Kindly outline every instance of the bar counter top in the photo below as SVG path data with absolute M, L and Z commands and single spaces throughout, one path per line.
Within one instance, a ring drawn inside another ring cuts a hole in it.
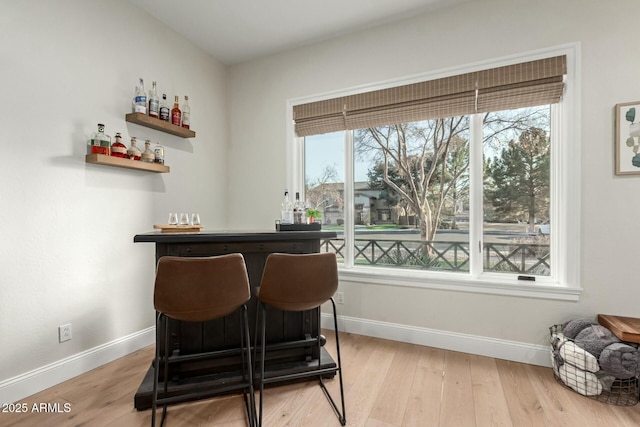
M 337 234 L 333 231 L 287 231 L 265 230 L 205 230 L 197 232 L 161 232 L 160 230 L 151 232 L 139 234 L 134 236 L 134 242 L 172 243 L 223 242 L 244 242 L 267 241 L 283 241 L 317 239 L 328 239 L 335 238 Z

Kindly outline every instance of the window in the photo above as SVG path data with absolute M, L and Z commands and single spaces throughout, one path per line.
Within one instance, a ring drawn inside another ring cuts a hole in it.
M 483 115 L 482 141 L 483 153 L 483 179 L 482 186 L 483 214 L 483 270 L 503 274 L 521 274 L 528 278 L 535 276 L 550 277 L 553 272 L 552 263 L 554 248 L 550 246 L 551 178 L 551 104 L 539 107 L 496 112 Z
M 305 196 L 324 211 L 323 228 L 337 230 L 338 238 L 324 244 L 323 250 L 336 252 L 342 264 L 341 277 L 351 280 L 458 289 L 568 299 L 578 298 L 578 255 L 569 248 L 579 243 L 579 221 L 568 221 L 579 216 L 579 191 L 572 192 L 578 185 L 579 169 L 570 156 L 580 152 L 574 129 L 577 106 L 575 101 L 577 45 L 514 60 L 498 61 L 471 72 L 307 103 L 292 102 L 297 137 L 292 139 L 291 150 L 302 150 Z M 534 83 L 517 80 L 529 72 Z M 311 109 L 321 107 L 320 119 Z
M 320 221 L 325 228 L 344 230 L 344 220 L 345 216 L 344 203 L 345 194 L 344 185 L 345 158 L 344 149 L 344 131 L 325 134 L 315 135 L 304 140 L 304 171 L 305 175 L 304 190 L 307 207 L 321 212 Z M 331 251 L 336 253 L 339 262 L 344 261 L 344 240 L 325 243 L 325 252 L 330 244 Z

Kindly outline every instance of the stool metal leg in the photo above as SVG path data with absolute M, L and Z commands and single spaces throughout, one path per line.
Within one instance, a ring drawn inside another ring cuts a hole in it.
M 155 427 L 156 414 L 157 404 L 157 390 L 159 378 L 159 362 L 160 354 L 159 350 L 160 334 L 161 334 L 160 327 L 160 320 L 161 313 L 157 313 L 156 322 L 156 344 L 154 360 L 154 375 L 152 401 L 152 427 Z
M 337 357 L 337 370 L 339 378 L 341 403 L 341 412 L 325 385 L 322 377 L 326 372 L 318 374 L 318 379 L 321 387 L 337 416 L 342 426 L 346 425 L 346 420 L 345 403 L 339 337 L 336 307 L 334 299 L 330 298 L 333 310 Z M 256 329 L 256 348 L 258 332 L 260 335 L 260 340 L 261 356 L 259 372 L 260 391 L 259 402 L 259 408 L 257 426 L 262 427 L 264 382 L 266 350 L 266 305 L 259 301 L 257 315 L 260 319 L 259 326 L 259 333 Z M 322 371 L 320 358 L 322 342 L 319 332 L 316 341 L 318 348 L 318 369 Z M 294 377 L 299 378 L 304 376 L 309 377 L 314 376 L 313 370 L 306 375 L 288 376 L 289 378 Z M 318 325 L 320 325 L 320 308 L 318 307 L 317 311 L 318 321 Z
M 154 377 L 152 401 L 152 427 L 155 427 L 156 415 L 157 410 L 158 390 L 160 364 L 163 365 L 164 371 L 164 375 L 163 380 L 165 397 L 168 389 L 168 353 L 169 347 L 167 318 L 162 313 L 158 313 L 156 320 L 156 346 L 154 364 Z M 165 344 L 164 355 L 161 357 L 164 359 L 161 364 L 160 346 L 161 338 L 163 330 L 165 334 Z M 166 403 L 163 407 L 160 426 L 162 427 L 166 418 L 167 408 Z
M 251 356 L 251 345 L 249 331 L 247 309 L 246 305 L 242 306 L 241 335 L 241 348 L 242 358 L 243 380 L 245 379 L 245 375 L 248 376 L 248 392 L 246 389 L 244 395 L 245 405 L 250 426 L 253 427 L 256 425 L 256 417 L 255 400 L 253 384 L 253 369 L 254 369 Z M 247 394 L 249 395 L 249 399 L 247 401 Z M 245 352 L 246 350 L 246 360 L 245 362 Z
M 342 425 L 346 425 L 346 420 L 345 403 L 343 381 L 341 360 L 341 356 L 339 340 L 338 326 L 336 306 L 333 296 L 330 300 L 332 304 L 334 321 L 334 328 L 336 343 L 337 359 L 340 387 L 342 414 L 338 413 L 339 418 Z
M 164 399 L 168 394 L 170 343 L 169 336 L 168 317 L 158 312 L 156 320 L 156 346 L 154 362 L 153 388 L 152 401 L 152 417 L 151 426 L 155 427 L 157 414 L 158 401 L 163 402 L 158 396 L 159 376 L 160 369 L 163 369 Z M 251 354 L 251 343 L 248 318 L 246 305 L 242 306 L 240 336 L 242 368 L 242 376 L 246 383 L 243 394 L 248 420 L 248 426 L 253 427 L 256 425 L 256 419 L 255 400 L 253 382 L 253 366 Z M 162 413 L 160 427 L 164 425 L 166 417 L 168 405 L 167 403 L 161 403 L 162 409 Z M 164 330 L 164 354 L 161 355 L 160 348 L 161 338 Z
M 325 395 L 329 401 L 340 421 L 341 425 L 346 425 L 345 404 L 343 384 L 341 361 L 341 357 L 339 341 L 338 326 L 337 321 L 336 306 L 333 298 L 330 298 L 333 310 L 334 328 L 336 344 L 337 360 L 337 370 L 339 378 L 342 413 L 339 409 L 337 405 L 327 389 L 323 380 L 322 375 L 319 376 L 320 385 Z M 318 312 L 318 322 L 320 322 L 320 312 Z M 318 336 L 318 345 L 320 345 L 320 339 Z
M 266 309 L 265 305 L 261 302 L 258 303 L 259 308 L 260 324 L 260 333 L 261 337 L 260 344 L 261 351 L 260 370 L 260 387 L 259 406 L 259 410 L 257 426 L 262 427 L 263 405 L 264 379 L 265 371 L 266 340 Z M 256 331 L 256 335 L 259 333 Z

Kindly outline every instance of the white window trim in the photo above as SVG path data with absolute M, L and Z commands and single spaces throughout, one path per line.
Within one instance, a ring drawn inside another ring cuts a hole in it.
M 287 186 L 291 192 L 304 191 L 304 144 L 295 135 L 292 116 L 293 105 L 407 84 L 560 55 L 567 55 L 567 73 L 561 106 L 551 109 L 554 122 L 552 141 L 563 141 L 551 150 L 557 160 L 552 162 L 552 197 L 559 202 L 551 210 L 552 224 L 562 224 L 551 235 L 553 265 L 558 266 L 555 277 L 546 278 L 537 276 L 535 285 L 514 280 L 512 276 L 487 273 L 477 274 L 481 267 L 471 264 L 470 273 L 438 272 L 346 265 L 339 267 L 340 280 L 377 284 L 448 290 L 572 301 L 578 301 L 582 290 L 580 283 L 580 173 L 581 169 L 580 114 L 580 43 L 563 45 L 404 78 L 301 98 L 287 100 Z M 353 218 L 353 202 L 352 197 L 353 165 L 346 161 L 345 182 L 345 224 Z M 477 225 L 470 230 L 470 242 L 481 240 L 480 229 Z M 352 151 L 352 132 L 345 132 L 345 152 Z M 482 209 L 482 201 L 475 198 L 471 203 L 475 209 Z M 345 229 L 345 240 L 353 241 L 353 227 L 350 233 Z M 478 250 L 475 244 L 470 244 L 470 250 Z M 475 257 L 477 262 L 482 262 L 482 257 Z M 479 173 L 472 168 L 471 173 Z

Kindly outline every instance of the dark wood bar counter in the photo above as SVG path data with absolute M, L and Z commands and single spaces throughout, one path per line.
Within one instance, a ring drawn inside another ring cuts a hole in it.
M 271 253 L 315 253 L 320 251 L 321 240 L 335 238 L 337 233 L 329 231 L 205 231 L 185 233 L 164 233 L 158 231 L 135 235 L 134 242 L 155 243 L 155 261 L 164 256 L 209 256 L 240 252 L 244 256 L 252 292 L 252 298 L 248 305 L 250 331 L 252 343 L 255 336 L 256 289 L 260 283 L 266 258 Z M 214 396 L 217 384 L 225 384 L 239 379 L 241 362 L 239 337 L 240 319 L 238 312 L 219 320 L 200 323 L 181 322 L 169 319 L 170 336 L 172 352 L 169 374 L 169 385 L 174 391 L 169 395 L 176 396 L 202 390 L 211 390 Z M 323 348 L 320 355 L 306 340 L 320 330 L 317 318 L 317 311 L 294 313 L 271 310 L 267 327 L 267 342 L 278 345 L 279 349 L 271 354 L 265 362 L 267 367 L 266 376 L 271 372 L 301 372 L 318 363 L 318 357 L 323 367 L 335 367 L 335 362 Z M 143 410 L 151 407 L 151 396 L 153 380 L 153 366 L 151 366 L 133 399 L 136 410 Z M 222 360 L 193 360 L 195 355 L 218 350 L 229 350 L 229 357 Z

